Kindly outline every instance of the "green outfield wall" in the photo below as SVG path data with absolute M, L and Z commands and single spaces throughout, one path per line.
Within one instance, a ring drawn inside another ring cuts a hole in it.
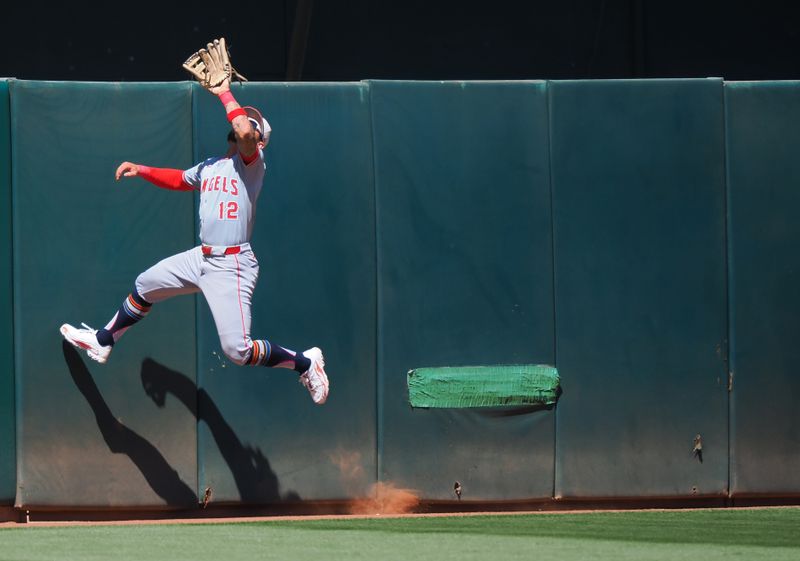
M 8 82 L 4 80 L 0 82 L 0 199 L 2 206 L 0 213 L 0 290 L 3 311 L 0 315 L 0 504 L 13 504 L 16 491 L 15 407 L 14 380 L 13 329 L 12 259 L 11 164 L 10 123 L 9 89 Z
M 376 452 L 375 355 L 376 351 L 375 212 L 369 94 L 367 83 L 346 84 L 251 84 L 233 89 L 240 103 L 261 107 L 273 130 L 266 154 L 267 170 L 251 245 L 259 261 L 260 273 L 252 304 L 252 335 L 299 352 L 316 345 L 323 349 L 331 376 L 331 397 L 323 407 L 314 406 L 292 370 L 232 366 L 222 355 L 218 335 L 205 299 L 198 299 L 198 381 L 203 399 L 199 404 L 199 461 L 201 486 L 213 488 L 213 501 L 258 503 L 360 496 L 375 482 Z M 225 150 L 228 125 L 219 102 L 198 87 L 195 91 L 195 127 L 200 159 Z
M 613 496 L 669 496 L 697 494 L 725 495 L 727 491 L 727 414 L 724 127 L 722 79 L 684 80 L 561 82 L 550 84 L 555 255 L 557 364 L 565 389 L 558 410 L 556 493 L 558 497 Z M 699 434 L 703 443 L 703 462 L 692 454 L 694 437 Z
M 800 82 L 730 83 L 711 78 L 662 80 L 463 82 L 246 83 L 233 86 L 237 101 L 261 108 L 273 127 L 252 244 L 261 268 L 252 308 L 252 335 L 297 351 L 319 345 L 325 352 L 332 393 L 324 407 L 315 407 L 291 370 L 239 367 L 226 360 L 204 296 L 182 296 L 160 304 L 117 345 L 107 365 L 99 365 L 61 340 L 60 324 L 105 326 L 146 267 L 198 243 L 197 194 L 161 190 L 138 178 L 114 182 L 114 170 L 123 160 L 179 170 L 224 151 L 229 126 L 220 103 L 194 83 L 103 83 L 0 81 L 0 262 L 0 292 L 6 303 L 0 320 L 0 503 L 26 508 L 192 508 L 206 496 L 217 505 L 248 505 L 352 499 L 366 495 L 377 481 L 412 490 L 425 500 L 454 500 L 457 481 L 464 501 L 797 496 L 800 489 L 800 423 L 797 416 L 800 229 L 793 218 L 799 208 L 794 117 L 800 118 Z M 454 366 L 506 366 L 555 365 L 563 392 L 554 406 L 412 409 L 405 381 L 410 370 Z
M 436 499 L 456 499 L 453 491 L 456 480 L 462 485 L 464 498 L 479 499 L 551 496 L 553 476 L 554 411 L 510 413 L 472 409 L 410 409 L 405 374 L 416 367 L 554 362 L 552 253 L 546 83 L 420 83 L 371 81 L 377 210 L 378 308 L 378 338 L 379 478 Z
M 82 321 L 98 329 L 108 322 L 132 288 L 137 275 L 163 257 L 191 245 L 194 237 L 193 200 L 183 193 L 154 189 L 142 179 L 114 182 L 115 167 L 125 159 L 163 167 L 192 165 L 190 84 L 95 84 L 11 81 L 11 134 L 12 142 L 14 329 L 17 424 L 17 505 L 139 506 L 196 504 L 196 425 L 194 416 L 174 400 L 162 401 L 156 382 L 166 368 L 196 379 L 195 319 L 193 298 L 166 302 L 149 315 L 145 327 L 129 333 L 105 366 L 93 362 L 70 346 L 63 347 L 59 326 L 65 322 L 79 326 Z
M 800 207 L 800 162 L 797 157 L 800 133 L 795 125 L 800 116 L 800 82 L 748 83 L 725 84 L 727 136 L 729 262 L 732 391 L 731 399 L 731 486 L 734 494 L 800 493 L 800 416 L 796 410 L 800 390 L 800 347 L 796 344 L 800 329 L 800 223 L 797 218 Z

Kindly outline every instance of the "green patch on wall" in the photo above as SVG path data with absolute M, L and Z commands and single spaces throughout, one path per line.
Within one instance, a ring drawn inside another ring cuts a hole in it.
M 410 370 L 407 375 L 407 381 L 410 405 L 415 408 L 463 408 L 534 405 L 550 406 L 555 404 L 561 392 L 559 375 L 555 366 L 543 365 L 498 365 L 494 366 L 476 366 L 421 368 Z

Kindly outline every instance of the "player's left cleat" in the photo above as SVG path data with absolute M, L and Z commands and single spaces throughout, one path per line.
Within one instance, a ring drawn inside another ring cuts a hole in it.
M 314 347 L 303 352 L 303 355 L 311 361 L 309 369 L 300 376 L 300 381 L 308 390 L 315 404 L 321 405 L 326 402 L 329 392 L 329 382 L 326 374 L 324 370 L 324 358 L 320 348 Z
M 97 331 L 93 329 L 84 323 L 82 323 L 83 328 L 76 328 L 68 324 L 62 324 L 60 331 L 66 340 L 74 346 L 85 350 L 90 358 L 100 363 L 106 362 L 113 348 L 112 346 L 103 346 L 98 343 L 96 335 Z

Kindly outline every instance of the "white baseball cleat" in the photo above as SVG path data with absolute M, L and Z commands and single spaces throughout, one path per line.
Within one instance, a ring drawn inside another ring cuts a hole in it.
M 83 328 L 76 328 L 68 324 L 63 324 L 59 330 L 66 340 L 74 346 L 85 350 L 90 358 L 100 363 L 106 362 L 113 348 L 112 346 L 103 346 L 98 343 L 96 335 L 97 330 L 93 329 L 84 323 L 82 323 Z
M 311 361 L 310 368 L 299 377 L 300 381 L 308 390 L 314 403 L 321 405 L 326 402 L 329 392 L 329 383 L 328 378 L 324 370 L 324 359 L 321 349 L 314 347 L 303 352 L 303 355 Z

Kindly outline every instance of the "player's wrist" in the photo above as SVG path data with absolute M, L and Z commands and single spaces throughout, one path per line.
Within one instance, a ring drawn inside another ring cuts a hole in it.
M 234 97 L 232 93 L 229 89 L 227 89 L 217 94 L 218 97 L 224 106 L 226 106 L 230 103 L 236 103 L 236 99 Z
M 227 114 L 227 118 L 229 122 L 233 122 L 234 119 L 239 116 L 245 116 L 247 115 L 244 109 L 242 109 L 229 89 L 218 94 L 218 97 L 225 107 Z

